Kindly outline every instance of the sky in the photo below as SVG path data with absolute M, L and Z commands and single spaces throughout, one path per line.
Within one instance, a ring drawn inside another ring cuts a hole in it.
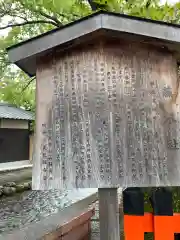
M 171 4 L 178 2 L 178 0 L 167 0 L 168 4 L 169 3 L 173 3 Z M 166 0 L 161 0 L 161 1 L 163 5 L 166 1 Z

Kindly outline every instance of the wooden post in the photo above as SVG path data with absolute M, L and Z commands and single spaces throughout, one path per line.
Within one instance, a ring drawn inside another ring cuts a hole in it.
M 103 240 L 119 240 L 120 238 L 120 231 L 119 218 L 119 214 L 118 197 L 117 188 L 100 188 L 98 189 L 99 199 L 99 208 L 100 228 L 100 239 Z

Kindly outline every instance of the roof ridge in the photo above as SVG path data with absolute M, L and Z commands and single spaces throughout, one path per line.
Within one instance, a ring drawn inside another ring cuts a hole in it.
M 13 104 L 6 102 L 0 102 L 0 106 L 9 106 L 19 108 L 14 104 Z
M 14 104 L 13 104 L 6 102 L 0 102 L 0 106 L 4 106 L 16 108 L 19 110 L 22 110 L 27 112 L 31 112 L 31 111 L 24 109 L 21 107 L 19 107 Z
M 122 13 L 117 12 L 113 11 L 109 11 L 103 10 L 101 9 L 80 18 L 74 21 L 68 22 L 68 23 L 61 26 L 48 31 L 43 33 L 19 42 L 6 48 L 7 51 L 10 51 L 9 50 L 20 46 L 24 44 L 40 38 L 47 35 L 51 34 L 55 32 L 63 29 L 76 24 L 83 21 L 96 16 L 103 14 L 111 16 L 115 16 L 124 18 L 126 19 L 137 20 L 145 22 L 149 22 L 151 23 L 175 27 L 180 28 L 180 24 L 176 23 L 172 23 L 167 21 L 160 20 L 156 20 L 148 18 L 138 16 Z

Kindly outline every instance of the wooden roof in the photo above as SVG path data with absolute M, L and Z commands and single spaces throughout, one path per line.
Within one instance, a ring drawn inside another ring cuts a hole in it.
M 76 44 L 80 44 L 84 41 L 87 41 L 87 35 L 93 37 L 97 31 L 102 32 L 106 35 L 108 31 L 109 32 L 118 34 L 118 37 L 123 38 L 129 34 L 132 38 L 137 38 L 146 41 L 150 41 L 151 44 L 157 45 L 157 43 L 159 47 L 165 47 L 172 51 L 176 52 L 178 62 L 180 59 L 180 26 L 175 24 L 171 24 L 159 21 L 155 21 L 147 19 L 112 13 L 101 11 L 64 26 L 53 30 L 46 33 L 33 38 L 10 47 L 7 49 L 10 61 L 14 63 L 18 66 L 30 76 L 34 76 L 36 72 L 36 58 L 42 56 L 54 48 L 58 46 L 63 49 L 68 42 L 68 47 L 71 47 Z

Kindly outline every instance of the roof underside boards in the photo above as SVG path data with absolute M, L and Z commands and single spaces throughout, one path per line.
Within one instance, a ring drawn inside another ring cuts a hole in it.
M 31 121 L 29 120 L 34 120 L 34 116 L 32 112 L 29 112 L 22 109 L 6 103 L 0 103 L 0 119 L 11 119 L 24 120 Z
M 102 31 L 106 30 L 118 33 L 120 34 L 118 36 L 122 38 L 124 34 L 128 34 L 134 36 L 139 36 L 146 41 L 149 39 L 149 41 L 156 40 L 153 44 L 159 43 L 161 47 L 168 47 L 172 50 L 178 52 L 180 61 L 180 27 L 179 25 L 164 23 L 164 22 L 148 20 L 142 18 L 132 17 L 125 15 L 111 13 L 105 12 L 99 12 L 89 16 L 46 33 L 13 46 L 7 49 L 9 57 L 11 62 L 15 63 L 24 71 L 31 76 L 35 75 L 36 71 L 36 61 L 37 57 L 41 56 L 47 52 L 58 46 L 59 46 L 63 49 L 65 43 L 70 43 L 77 39 L 81 39 L 81 42 L 86 41 L 85 36 L 90 35 L 98 31 Z

